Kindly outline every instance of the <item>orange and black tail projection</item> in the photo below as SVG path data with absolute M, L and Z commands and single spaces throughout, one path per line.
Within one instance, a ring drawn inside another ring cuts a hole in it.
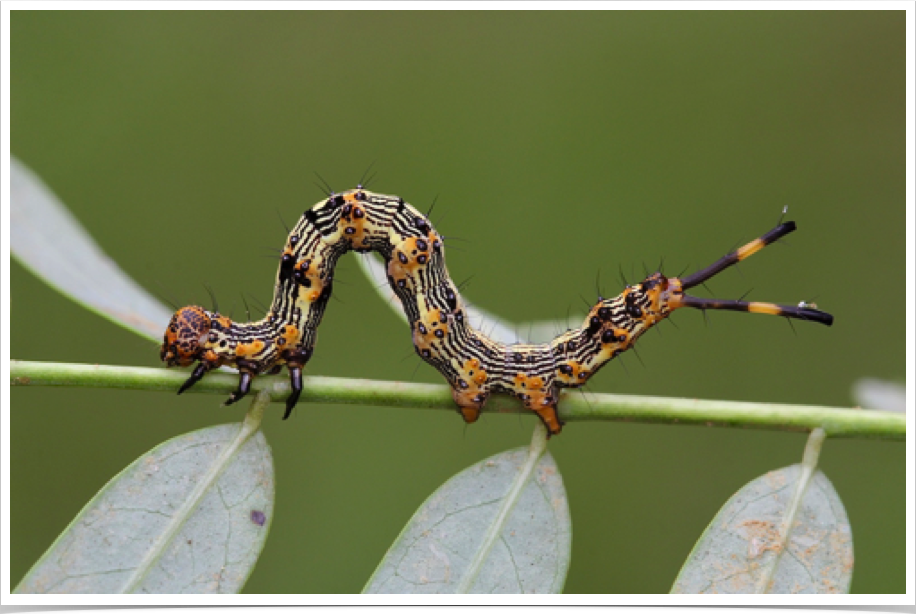
M 766 246 L 775 242 L 784 236 L 796 230 L 796 224 L 790 221 L 782 223 L 772 230 L 723 257 L 709 266 L 682 279 L 671 278 L 668 284 L 678 287 L 669 303 L 670 308 L 689 307 L 700 309 L 716 309 L 768 314 L 821 323 L 830 326 L 833 322 L 833 315 L 819 310 L 803 302 L 796 306 L 779 305 L 772 303 L 700 298 L 683 294 L 683 291 L 701 284 L 733 265 L 747 258 Z

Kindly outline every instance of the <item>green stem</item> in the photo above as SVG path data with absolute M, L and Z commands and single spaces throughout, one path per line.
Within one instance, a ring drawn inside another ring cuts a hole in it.
M 605 394 L 584 395 L 564 393 L 559 403 L 561 420 L 568 422 L 594 420 L 737 427 L 809 432 L 821 427 L 828 437 L 880 438 L 904 441 L 906 436 L 905 414 L 892 412 L 811 406 Z M 157 390 L 174 392 L 187 377 L 188 372 L 150 368 L 35 362 L 11 360 L 10 365 L 10 381 L 12 386 L 36 385 Z M 448 386 L 312 376 L 304 379 L 303 402 L 353 404 L 423 409 L 456 409 Z M 237 375 L 214 371 L 188 391 L 228 395 L 237 385 Z M 268 392 L 272 401 L 284 401 L 290 391 L 288 379 L 279 376 L 255 378 L 252 390 Z M 517 399 L 497 394 L 488 401 L 487 411 L 509 413 L 526 411 Z

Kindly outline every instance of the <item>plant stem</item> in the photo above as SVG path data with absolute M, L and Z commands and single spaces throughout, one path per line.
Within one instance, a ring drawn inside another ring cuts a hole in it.
M 830 407 L 605 394 L 584 395 L 564 393 L 559 401 L 560 417 L 564 422 L 598 420 L 736 427 L 808 432 L 821 427 L 829 437 L 879 438 L 904 441 L 906 436 L 906 421 L 903 413 Z M 10 365 L 10 381 L 12 386 L 34 385 L 155 390 L 174 392 L 188 376 L 188 372 L 148 368 L 23 361 L 11 360 Z M 303 402 L 353 404 L 423 409 L 456 409 L 448 386 L 312 376 L 304 378 Z M 237 376 L 230 373 L 213 372 L 195 385 L 189 392 L 227 394 L 237 387 Z M 284 401 L 290 392 L 288 380 L 282 376 L 256 378 L 252 385 L 254 391 L 267 391 L 272 401 Z M 518 400 L 504 395 L 495 395 L 488 401 L 487 411 L 503 413 L 527 412 Z

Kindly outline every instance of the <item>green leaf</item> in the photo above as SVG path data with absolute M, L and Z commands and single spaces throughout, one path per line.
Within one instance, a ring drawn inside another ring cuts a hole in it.
M 127 275 L 105 254 L 79 222 L 38 176 L 16 159 L 11 157 L 10 178 L 11 195 L 10 220 L 11 253 L 27 268 L 61 293 L 91 310 L 140 335 L 159 343 L 172 313 Z
M 571 546 L 571 525 L 566 494 L 558 467 L 546 449 L 546 429 L 538 424 L 530 447 L 511 450 L 489 458 L 457 474 L 440 487 L 418 510 L 389 550 L 364 589 L 363 593 L 557 593 L 562 591 L 569 565 Z
M 791 594 L 800 593 L 848 593 L 853 571 L 853 544 L 850 524 L 839 496 L 826 476 L 816 468 L 816 451 L 810 455 L 812 445 L 809 441 L 804 462 L 767 473 L 749 483 L 732 496 L 704 532 L 686 561 L 672 589 L 672 593 L 699 594 L 719 593 L 734 594 L 769 593 Z
M 274 509 L 274 474 L 270 449 L 258 426 L 269 396 L 260 392 L 245 422 L 206 428 L 169 440 L 139 458 L 113 479 L 89 502 L 15 589 L 19 593 L 237 593 L 250 575 L 267 536 Z

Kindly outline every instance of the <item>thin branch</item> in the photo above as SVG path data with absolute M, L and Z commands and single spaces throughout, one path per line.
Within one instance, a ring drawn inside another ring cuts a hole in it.
M 828 437 L 877 438 L 904 441 L 906 436 L 905 414 L 893 412 L 811 406 L 605 394 L 592 394 L 587 402 L 577 395 L 564 392 L 559 403 L 561 420 L 570 422 L 595 420 L 736 427 L 794 431 L 809 431 L 821 427 Z M 154 390 L 175 392 L 188 375 L 185 371 L 148 368 L 38 362 L 11 360 L 10 365 L 11 386 L 62 386 Z M 303 402 L 351 404 L 407 408 L 456 410 L 448 386 L 312 376 L 304 378 Z M 237 376 L 229 373 L 212 372 L 188 392 L 228 394 L 237 387 Z M 291 391 L 286 377 L 257 377 L 251 388 L 256 391 L 266 390 L 274 403 L 284 401 Z M 502 413 L 528 412 L 517 399 L 502 395 L 496 395 L 488 401 L 486 411 Z

